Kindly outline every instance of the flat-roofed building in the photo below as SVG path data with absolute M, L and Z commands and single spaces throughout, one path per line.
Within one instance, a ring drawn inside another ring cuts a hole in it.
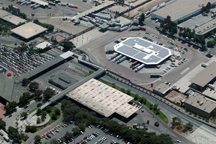
M 20 37 L 24 40 L 27 41 L 41 34 L 47 30 L 47 29 L 43 27 L 32 22 L 28 22 L 30 23 L 27 23 L 11 30 L 12 33 Z
M 180 21 L 184 21 L 187 20 L 193 16 L 197 15 L 197 14 L 201 13 L 201 11 L 202 7 L 207 5 L 208 2 L 215 4 L 216 2 L 215 0 L 177 0 L 172 3 L 164 7 L 153 13 L 152 12 L 151 18 L 154 19 L 158 19 L 162 21 L 168 16 L 170 16 L 172 21 L 176 22 Z
M 197 114 L 203 117 L 208 118 L 211 116 L 212 112 L 214 112 L 216 107 L 216 103 L 213 101 L 209 99 L 198 93 L 194 93 L 193 95 L 189 96 L 189 98 L 184 102 L 184 106 L 187 110 Z
M 198 27 L 193 30 L 195 30 L 195 34 L 197 35 L 201 35 L 208 36 L 210 33 L 211 32 L 216 30 L 216 19 L 212 19 L 214 20 L 209 21 Z
M 15 25 L 20 25 L 25 23 L 26 21 L 26 20 L 14 15 L 8 15 L 1 18 L 3 19 L 3 20 Z
M 216 62 L 212 62 L 209 66 L 196 75 L 195 77 L 191 79 L 192 86 L 199 90 L 203 90 L 203 87 L 204 89 L 207 85 L 208 84 L 209 84 L 212 80 L 213 82 L 216 76 Z
M 43 50 L 49 48 L 51 45 L 49 42 L 45 41 L 41 43 L 35 46 L 37 47 L 35 48 Z
M 4 10 L 3 11 L 0 7 L 0 18 L 2 18 L 8 15 L 12 15 L 10 13 Z
M 167 84 L 163 83 L 159 84 L 156 88 L 153 89 L 154 92 L 162 96 L 163 96 L 168 93 L 168 92 L 171 88 L 171 86 Z
M 170 49 L 164 47 L 149 41 L 139 37 L 130 37 L 115 45 L 114 48 L 115 51 L 123 55 L 131 58 L 137 61 L 146 65 L 157 65 L 171 56 L 172 53 L 171 53 Z
M 138 109 L 138 108 L 129 104 L 129 102 L 133 100 L 133 97 L 127 95 L 95 79 L 91 79 L 85 83 L 74 90 L 67 94 L 67 96 L 76 101 L 89 108 L 106 117 L 108 117 L 115 113 L 116 113 L 125 118 L 128 118 L 134 114 Z

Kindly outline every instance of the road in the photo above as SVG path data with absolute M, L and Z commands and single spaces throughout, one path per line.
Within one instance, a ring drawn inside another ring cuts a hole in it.
M 210 134 L 215 135 L 216 131 L 216 130 L 200 122 L 196 121 L 193 119 L 183 114 L 171 107 L 166 105 L 166 104 L 149 95 L 138 90 L 120 82 L 113 79 L 107 76 L 104 76 L 103 78 L 108 81 L 114 83 L 119 86 L 124 88 L 125 89 L 131 89 L 132 92 L 144 97 L 153 104 L 158 104 L 162 112 L 168 116 L 169 122 L 171 122 L 172 117 L 174 117 L 176 116 L 182 119 L 182 122 L 191 122 L 193 124 L 194 128 L 195 129 L 199 128 L 209 133 Z M 168 131 L 168 134 L 172 135 L 173 131 Z M 186 142 L 185 139 L 179 139 L 181 140 L 185 142 Z M 168 126 L 170 126 L 170 123 L 169 124 Z
M 162 35 L 156 30 L 148 27 L 147 31 L 151 34 L 149 35 L 142 31 L 127 31 L 127 30 L 120 33 L 116 32 L 111 32 L 111 31 L 97 39 L 92 41 L 85 45 L 79 48 L 87 53 L 89 57 L 92 62 L 100 65 L 107 68 L 108 70 L 113 71 L 116 73 L 120 74 L 120 75 L 129 79 L 133 82 L 135 83 L 143 86 L 150 83 L 155 81 L 157 79 L 154 79 L 150 78 L 150 73 L 136 73 L 128 68 L 122 65 L 119 65 L 110 61 L 106 58 L 105 52 L 105 48 L 104 47 L 108 44 L 119 38 L 124 37 L 140 37 L 147 36 L 151 38 L 164 43 L 164 44 L 168 44 L 166 43 L 171 40 L 171 39 L 166 36 Z M 171 72 L 167 73 L 163 80 L 165 80 L 170 82 L 173 83 L 177 81 L 189 72 L 190 71 L 184 72 L 186 73 L 182 74 L 179 73 L 188 67 L 192 70 L 194 68 L 199 64 L 203 62 L 207 62 L 208 58 L 204 56 L 204 54 L 195 49 L 191 47 L 188 47 L 187 44 L 183 44 L 179 41 L 176 40 L 175 43 L 189 49 L 189 51 L 182 56 L 188 59 L 188 61 L 187 62 L 171 71 Z M 154 37 L 154 35 L 161 37 L 159 40 Z

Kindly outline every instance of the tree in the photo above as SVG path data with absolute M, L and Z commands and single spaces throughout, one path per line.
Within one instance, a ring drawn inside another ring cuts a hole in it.
M 23 112 L 19 115 L 25 119 L 27 118 L 28 114 L 27 112 Z
M 70 132 L 66 132 L 66 135 L 65 133 L 64 138 L 68 141 L 72 139 L 70 138 L 74 135 Z
M 26 132 L 30 132 L 33 133 L 37 131 L 36 126 L 26 126 Z
M 51 97 L 55 95 L 55 91 L 49 88 L 47 88 L 43 93 L 43 97 L 45 101 L 48 101 Z
M 30 80 L 25 78 L 22 80 L 22 86 L 27 86 L 30 82 Z
M 41 115 L 41 120 L 44 121 L 46 117 L 47 114 L 46 111 L 43 111 Z
M 115 85 L 117 84 L 113 83 L 110 85 L 114 88 L 117 86 Z
M 186 130 L 192 130 L 193 126 L 192 123 L 188 122 L 185 126 Z
M 72 132 L 73 130 L 73 134 L 76 135 L 80 133 L 80 128 L 78 126 L 74 126 L 76 127 L 73 127 Z
M 135 94 L 134 97 L 135 100 L 138 100 L 139 96 L 138 94 Z
M 22 96 L 20 98 L 20 103 L 23 105 L 27 103 L 28 103 L 28 101 L 31 96 L 29 92 L 24 92 Z
M 86 128 L 85 124 L 81 123 L 80 122 L 77 126 L 79 127 L 81 131 L 85 131 L 85 126 Z
M 36 135 L 34 139 L 34 144 L 40 144 L 41 138 L 39 135 Z
M 42 103 L 39 103 L 38 102 L 37 107 L 41 107 L 42 105 Z
M 207 43 L 207 47 L 213 48 L 215 44 L 215 42 L 213 41 L 208 41 Z
M 126 92 L 127 95 L 131 95 L 131 90 L 129 89 L 127 89 Z
M 3 121 L 0 117 L 0 129 L 5 129 L 6 124 L 5 121 Z
M 36 82 L 31 82 L 29 86 L 30 91 L 35 92 L 37 89 L 38 91 L 39 86 L 40 85 Z
M 17 129 L 11 126 L 8 128 L 8 133 L 12 136 L 13 140 L 18 143 L 21 143 L 22 138 L 20 134 L 19 134 Z
M 37 124 L 41 123 L 41 120 L 39 116 L 37 119 Z
M 55 138 L 51 140 L 50 143 L 51 144 L 59 144 L 57 140 Z
M 42 114 L 42 110 L 40 109 L 38 109 L 36 113 L 37 115 L 41 115 Z
M 63 43 L 64 51 L 68 51 L 72 49 L 73 47 L 74 49 L 74 44 L 72 42 L 68 41 L 67 41 Z
M 153 108 L 155 112 L 158 108 L 158 104 L 154 104 Z
M 51 118 L 53 119 L 51 120 L 57 120 L 57 115 L 54 113 L 53 113 Z
M 52 107 L 51 106 L 47 106 L 46 109 L 47 113 L 50 113 L 52 109 Z
M 182 124 L 180 123 L 182 123 L 180 118 L 176 117 L 173 117 L 172 120 L 171 124 L 173 125 L 171 126 L 178 126 Z
M 9 102 L 4 108 L 6 111 L 6 113 L 8 113 L 14 110 L 17 105 L 17 104 L 14 100 L 13 102 Z
M 57 115 L 60 115 L 60 110 L 57 108 L 55 111 L 56 116 Z
M 147 101 L 143 96 L 142 98 L 141 96 L 140 103 L 146 104 L 147 102 Z
M 205 45 L 202 45 L 201 50 L 203 51 L 207 51 L 207 49 Z
M 140 16 L 139 23 L 142 24 L 143 24 L 143 23 L 145 20 L 145 14 L 143 12 Z

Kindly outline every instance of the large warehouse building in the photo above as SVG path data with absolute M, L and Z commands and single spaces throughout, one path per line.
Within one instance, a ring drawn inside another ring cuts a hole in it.
M 172 20 L 173 21 L 175 22 L 188 20 L 190 18 L 193 16 L 197 15 L 197 14 L 201 13 L 201 9 L 202 7 L 207 5 L 208 2 L 215 4 L 216 4 L 216 1 L 214 0 L 176 0 L 176 1 L 153 13 L 151 16 L 152 19 L 160 19 L 158 20 L 162 21 L 168 16 L 170 16 Z
M 47 29 L 34 23 L 30 22 L 28 23 L 27 23 L 11 30 L 11 32 L 25 41 L 28 41 L 37 36 L 45 32 Z
M 167 58 L 171 56 L 171 54 L 172 54 L 170 50 L 162 46 L 158 45 L 154 43 L 138 37 L 130 37 L 120 43 L 115 45 L 114 48 L 115 51 L 121 54 L 131 58 L 140 62 L 146 65 L 156 65 L 167 59 Z
M 106 117 L 110 117 L 112 114 L 116 113 L 125 118 L 128 118 L 138 111 L 138 108 L 129 104 L 129 102 L 133 100 L 133 97 L 127 95 L 97 80 L 93 79 L 91 79 L 85 83 L 74 90 L 67 94 L 67 96 L 76 101 L 89 108 Z

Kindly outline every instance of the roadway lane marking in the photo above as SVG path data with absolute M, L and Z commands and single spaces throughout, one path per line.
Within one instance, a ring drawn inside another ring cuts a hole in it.
M 180 73 L 182 75 L 190 69 L 189 67 L 187 68 Z

